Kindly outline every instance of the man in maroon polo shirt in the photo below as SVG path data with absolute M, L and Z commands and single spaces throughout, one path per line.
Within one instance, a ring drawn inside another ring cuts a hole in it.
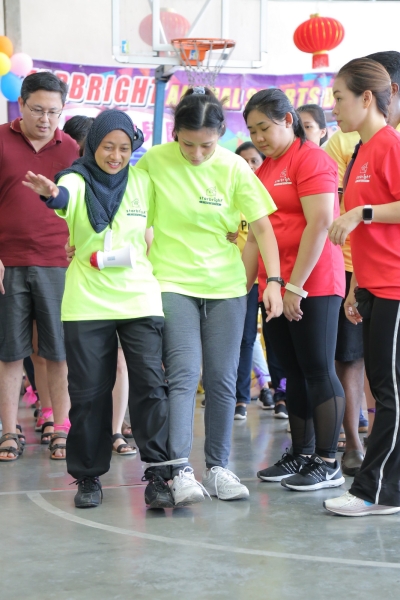
M 4 440 L 0 439 L 0 462 L 18 459 L 18 438 L 15 440 L 19 396 L 24 358 L 32 353 L 32 322 L 36 319 L 38 334 L 38 354 L 46 360 L 48 383 L 53 410 L 55 429 L 61 432 L 68 418 L 69 402 L 65 356 L 61 318 L 61 302 L 67 265 L 64 248 L 68 234 L 65 223 L 46 207 L 31 190 L 21 184 L 28 169 L 52 179 L 56 173 L 69 166 L 79 155 L 78 145 L 57 127 L 67 95 L 68 86 L 49 71 L 30 75 L 23 81 L 19 103 L 22 118 L 0 126 L 0 415 L 3 425 Z M 65 449 L 56 449 L 52 458 L 65 458 Z M 53 438 L 53 445 L 66 443 L 64 438 Z

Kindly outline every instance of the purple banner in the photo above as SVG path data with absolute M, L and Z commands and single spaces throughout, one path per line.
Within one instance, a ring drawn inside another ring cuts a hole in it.
M 101 111 L 110 108 L 117 108 L 127 111 L 137 126 L 143 131 L 145 139 L 144 147 L 134 154 L 136 159 L 151 146 L 155 92 L 154 70 L 141 68 L 87 66 L 41 61 L 34 61 L 34 71 L 43 70 L 50 70 L 69 84 L 69 92 L 67 102 L 60 120 L 60 128 L 70 118 L 75 115 L 84 115 L 94 117 Z M 313 73 L 301 75 L 260 75 L 255 72 L 245 74 L 220 74 L 216 83 L 216 94 L 220 99 L 225 98 L 227 130 L 221 141 L 222 145 L 234 151 L 241 143 L 248 140 L 249 136 L 242 115 L 244 107 L 251 96 L 258 90 L 277 86 L 285 92 L 295 107 L 308 103 L 317 103 L 325 110 L 329 127 L 332 132 L 337 128 L 330 112 L 334 102 L 332 94 L 332 74 Z M 187 87 L 186 75 L 184 71 L 179 70 L 171 78 L 166 87 L 163 132 L 163 141 L 172 141 L 173 118 L 170 107 L 176 105 Z M 18 103 L 9 103 L 9 121 L 19 116 Z

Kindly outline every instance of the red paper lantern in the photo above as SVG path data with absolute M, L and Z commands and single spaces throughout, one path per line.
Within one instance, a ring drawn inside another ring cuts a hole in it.
M 186 18 L 178 14 L 171 9 L 161 9 L 160 16 L 160 20 L 167 39 L 167 43 L 170 43 L 171 39 L 187 37 L 186 36 L 190 28 L 190 23 Z M 152 27 L 153 18 L 151 13 L 145 17 L 141 22 L 139 26 L 139 35 L 144 42 L 150 46 L 153 46 Z
M 342 41 L 344 37 L 344 29 L 341 23 L 337 19 L 326 17 L 320 17 L 319 14 L 313 14 L 308 21 L 304 22 L 295 30 L 293 38 L 296 46 L 301 51 L 313 54 L 312 68 L 329 67 L 329 58 L 327 52 L 338 46 Z

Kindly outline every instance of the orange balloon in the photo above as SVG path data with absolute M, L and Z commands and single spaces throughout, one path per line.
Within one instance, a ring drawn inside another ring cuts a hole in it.
M 4 53 L 5 54 L 9 57 L 11 57 L 13 53 L 13 45 L 10 39 L 6 36 L 0 36 L 0 52 Z

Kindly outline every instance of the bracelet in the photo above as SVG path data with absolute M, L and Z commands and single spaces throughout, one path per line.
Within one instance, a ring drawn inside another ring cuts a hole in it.
M 289 291 L 294 293 L 297 295 L 303 297 L 301 298 L 305 298 L 308 296 L 308 292 L 303 289 L 288 282 L 287 284 L 286 282 L 285 288 Z
M 267 285 L 271 282 L 278 282 L 283 288 L 285 285 L 285 284 L 284 280 L 280 277 L 268 277 L 267 280 Z
M 376 409 L 374 408 L 369 408 L 368 407 L 367 412 L 371 414 L 375 414 L 376 413 Z

